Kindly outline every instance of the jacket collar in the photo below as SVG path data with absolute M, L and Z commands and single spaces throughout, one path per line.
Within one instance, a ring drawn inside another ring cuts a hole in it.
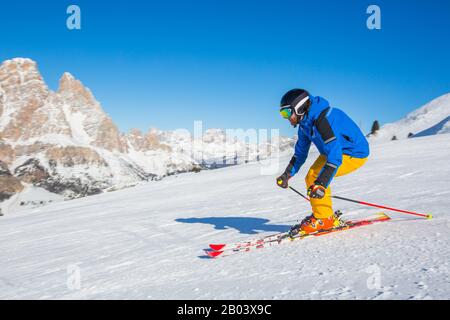
M 307 118 L 314 120 L 321 114 L 321 112 L 330 106 L 329 102 L 324 98 L 319 96 L 314 97 L 312 96 L 310 97 L 311 101 L 311 105 L 310 108 L 308 112 Z
M 310 96 L 311 104 L 311 105 L 304 119 L 300 122 L 299 127 L 307 128 L 311 128 L 312 127 L 314 122 L 318 117 L 321 113 L 324 110 L 330 106 L 328 101 L 324 98 L 319 96 Z

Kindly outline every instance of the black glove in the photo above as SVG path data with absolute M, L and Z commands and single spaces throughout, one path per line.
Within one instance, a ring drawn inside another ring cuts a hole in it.
M 310 198 L 318 199 L 322 199 L 325 195 L 326 194 L 326 190 L 324 186 L 316 182 L 308 188 L 308 192 L 307 193 Z
M 296 159 L 295 154 L 291 159 L 285 171 L 281 176 L 277 178 L 277 185 L 282 188 L 288 188 L 288 180 L 292 177 L 291 173 L 294 167 L 295 161 L 296 163 Z
M 288 188 L 288 181 L 291 177 L 289 173 L 286 172 L 281 175 L 281 176 L 277 178 L 277 185 L 282 188 Z

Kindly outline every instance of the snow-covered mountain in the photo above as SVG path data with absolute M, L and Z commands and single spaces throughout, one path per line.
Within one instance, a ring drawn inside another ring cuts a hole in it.
M 238 154 L 249 154 L 255 156 L 245 158 L 250 161 L 269 156 L 280 148 L 285 148 L 293 143 L 292 139 L 282 138 L 280 144 L 274 142 L 262 143 L 228 142 L 224 137 L 222 130 L 207 130 L 202 137 L 193 140 L 189 133 L 165 132 L 153 129 L 146 134 L 134 129 L 127 134 L 121 134 L 113 121 L 103 110 L 100 104 L 89 89 L 67 72 L 62 75 L 57 92 L 50 91 L 38 69 L 36 62 L 29 59 L 18 58 L 5 61 L 0 65 L 0 201 L 7 199 L 17 193 L 33 187 L 38 187 L 67 198 L 96 194 L 106 190 L 116 189 L 153 179 L 159 179 L 168 175 L 213 167 L 209 163 L 211 159 L 227 159 Z M 193 146 L 198 146 L 195 151 L 202 156 L 197 158 L 192 151 Z
M 419 138 L 375 144 L 368 162 L 352 174 L 335 178 L 332 187 L 334 194 L 402 209 L 432 214 L 435 218 L 428 220 L 405 214 L 387 211 L 394 221 L 266 248 L 215 260 L 205 259 L 203 251 L 210 243 L 226 243 L 257 238 L 285 230 L 310 213 L 310 205 L 292 191 L 277 188 L 273 175 L 261 175 L 262 162 L 169 177 L 157 183 L 142 184 L 136 187 L 65 202 L 53 203 L 43 208 L 23 210 L 0 218 L 0 299 L 446 299 L 450 298 L 450 171 L 450 140 L 447 134 Z M 343 217 L 349 219 L 371 216 L 380 210 L 334 199 L 334 207 L 344 212 Z M 290 184 L 299 190 L 305 190 L 303 176 L 318 154 L 313 149 L 311 155 L 297 176 L 290 180 Z M 280 159 L 280 172 L 291 157 L 285 156 Z
M 436 134 L 449 133 L 450 131 L 450 93 L 448 93 L 439 97 L 410 113 L 404 118 L 398 121 L 384 125 L 375 134 L 370 136 L 370 141 L 375 142 L 392 140 L 394 136 L 398 139 L 404 139 L 410 137 L 417 137 Z

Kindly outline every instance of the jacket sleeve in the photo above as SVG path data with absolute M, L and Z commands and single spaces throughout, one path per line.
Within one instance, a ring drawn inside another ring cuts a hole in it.
M 322 141 L 324 147 L 324 151 L 327 158 L 327 161 L 320 172 L 318 177 L 315 182 L 327 188 L 330 184 L 335 175 L 342 163 L 342 148 L 337 138 L 327 117 L 327 112 L 322 113 L 316 121 L 316 129 L 319 134 Z
M 292 177 L 299 171 L 301 167 L 305 162 L 308 155 L 311 143 L 308 137 L 307 137 L 300 128 L 298 136 L 298 139 L 295 146 L 295 152 L 288 166 L 285 171 Z

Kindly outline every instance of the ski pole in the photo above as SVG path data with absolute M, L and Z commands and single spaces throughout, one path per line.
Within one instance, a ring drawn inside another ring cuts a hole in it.
M 307 201 L 310 202 L 310 199 L 309 198 L 305 196 L 301 193 L 295 189 L 293 187 L 289 186 L 290 189 L 302 197 Z
M 428 219 L 432 219 L 432 215 L 430 214 L 423 214 L 415 212 L 403 210 L 385 206 L 375 204 L 362 201 L 358 200 L 355 200 L 338 196 L 331 196 L 331 198 L 357 203 L 363 205 L 375 207 L 379 208 L 398 212 L 408 214 L 424 217 Z M 309 201 L 310 201 L 307 197 L 302 194 L 292 187 L 290 185 L 289 188 Z

